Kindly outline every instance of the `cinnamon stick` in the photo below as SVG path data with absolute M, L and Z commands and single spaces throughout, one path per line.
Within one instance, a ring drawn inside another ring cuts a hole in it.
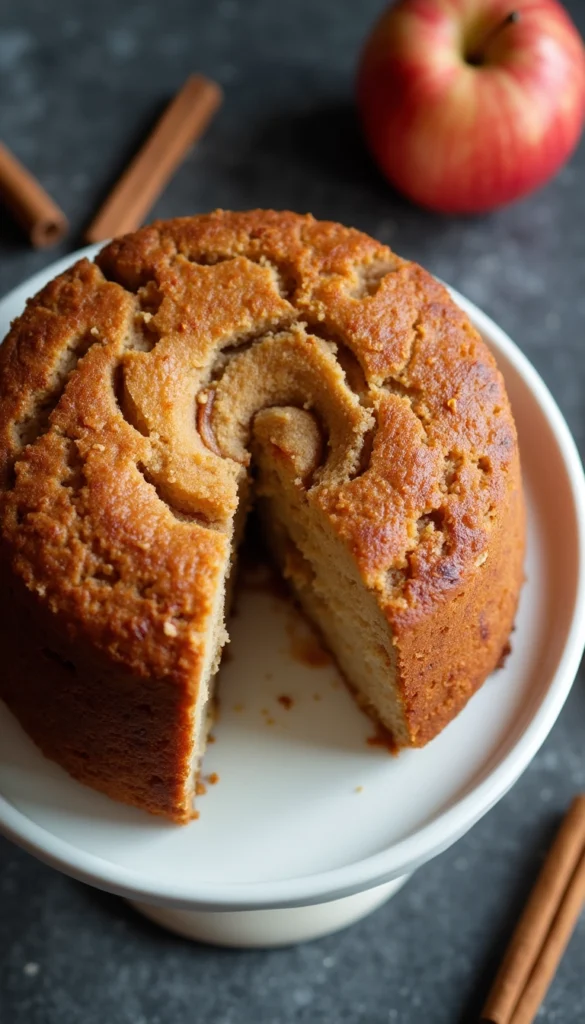
M 86 232 L 86 239 L 91 242 L 99 242 L 137 229 L 191 146 L 203 133 L 221 102 L 222 94 L 219 85 L 199 74 L 188 79 L 167 108 L 147 140 L 118 182 Z
M 531 1024 L 547 991 L 578 920 L 585 900 L 585 856 L 583 856 L 561 904 L 543 948 L 513 1015 L 512 1024 Z
M 26 232 L 32 244 L 36 247 L 45 247 L 55 244 L 62 239 L 68 229 L 68 222 L 63 212 L 56 204 L 32 175 L 1 142 L 0 145 L 0 196 L 15 218 Z
M 512 938 L 483 1010 L 482 1019 L 487 1024 L 529 1024 L 552 979 L 555 969 L 573 930 L 585 897 L 585 794 L 574 799 L 557 835 Z

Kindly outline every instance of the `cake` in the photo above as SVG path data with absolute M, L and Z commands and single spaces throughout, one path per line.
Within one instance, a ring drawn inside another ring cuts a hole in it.
M 483 341 L 441 284 L 425 271 L 357 230 L 287 212 L 216 213 L 158 223 L 106 245 L 93 262 L 83 258 L 29 301 L 0 349 L 0 621 L 2 660 L 0 695 L 41 750 L 79 780 L 115 798 L 181 823 L 191 819 L 196 782 L 206 741 L 215 677 L 226 636 L 226 605 L 238 545 L 250 507 L 257 506 L 276 563 L 363 707 L 390 732 L 397 747 L 423 747 L 452 720 L 496 666 L 511 632 L 522 579 L 524 512 L 516 432 L 502 378 Z

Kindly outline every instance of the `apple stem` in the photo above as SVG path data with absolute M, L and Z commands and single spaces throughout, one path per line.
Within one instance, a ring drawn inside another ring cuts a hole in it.
M 474 52 L 469 55 L 467 59 L 469 63 L 475 66 L 479 66 L 483 63 L 486 49 L 500 33 L 510 25 L 515 24 L 520 20 L 520 11 L 513 10 L 487 34 L 481 45 Z

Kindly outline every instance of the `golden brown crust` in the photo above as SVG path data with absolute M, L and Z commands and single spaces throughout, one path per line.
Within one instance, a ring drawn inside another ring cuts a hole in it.
M 6 579 L 16 581 L 85 661 L 93 651 L 117 674 L 117 685 L 169 687 L 177 735 L 187 735 L 197 695 L 213 600 L 229 559 L 232 522 L 245 476 L 254 413 L 269 406 L 298 406 L 315 414 L 322 449 L 303 488 L 353 554 L 365 585 L 375 592 L 393 630 L 410 743 L 423 744 L 448 722 L 496 664 L 512 623 L 522 573 L 523 513 L 516 434 L 502 378 L 481 339 L 441 286 L 425 272 L 360 232 L 287 212 L 219 213 L 159 223 L 109 244 L 93 264 L 83 259 L 30 301 L 0 349 L 0 520 Z M 185 777 L 190 745 L 185 741 L 151 800 L 126 795 L 126 799 L 184 821 L 186 812 L 175 780 Z M 57 761 L 62 721 L 45 713 L 49 698 L 34 692 L 40 712 L 28 731 Z M 98 678 L 79 680 L 75 699 L 88 708 L 100 700 Z M 7 686 L 6 700 L 20 712 L 28 683 L 22 672 L 17 691 Z M 462 623 L 478 623 L 474 645 Z M 432 649 L 432 663 L 419 655 Z
M 191 741 L 190 698 L 188 691 L 165 680 L 147 679 L 113 665 L 111 660 L 80 639 L 72 640 L 67 636 L 68 622 L 44 609 L 16 579 L 9 587 L 0 587 L 0 612 L 3 628 L 3 661 L 1 691 L 4 699 L 45 755 L 60 764 L 75 778 L 117 799 L 181 823 L 190 821 L 193 813 L 188 784 Z

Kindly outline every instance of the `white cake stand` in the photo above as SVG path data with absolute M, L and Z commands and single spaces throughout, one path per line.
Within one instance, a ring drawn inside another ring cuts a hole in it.
M 46 862 L 76 878 L 122 896 L 165 927 L 201 941 L 249 947 L 285 944 L 316 937 L 350 924 L 388 899 L 414 870 L 458 839 L 503 796 L 530 762 L 556 720 L 573 682 L 585 641 L 585 484 L 578 454 L 560 412 L 535 370 L 502 331 L 473 305 L 454 293 L 495 353 L 506 380 L 519 430 L 529 516 L 527 571 L 510 657 L 450 726 L 426 748 L 391 758 L 384 749 L 367 744 L 373 726 L 356 708 L 331 664 L 311 668 L 292 655 L 290 632 L 304 629 L 291 607 L 262 588 L 245 591 L 230 629 L 232 657 L 221 673 L 221 716 L 204 767 L 220 778 L 199 801 L 200 819 L 182 829 L 118 804 L 76 783 L 39 753 L 4 706 L 0 705 L 0 830 Z M 73 261 L 70 256 L 30 280 L 0 303 L 0 336 L 40 285 Z M 285 707 L 278 697 L 292 698 L 292 707 Z

